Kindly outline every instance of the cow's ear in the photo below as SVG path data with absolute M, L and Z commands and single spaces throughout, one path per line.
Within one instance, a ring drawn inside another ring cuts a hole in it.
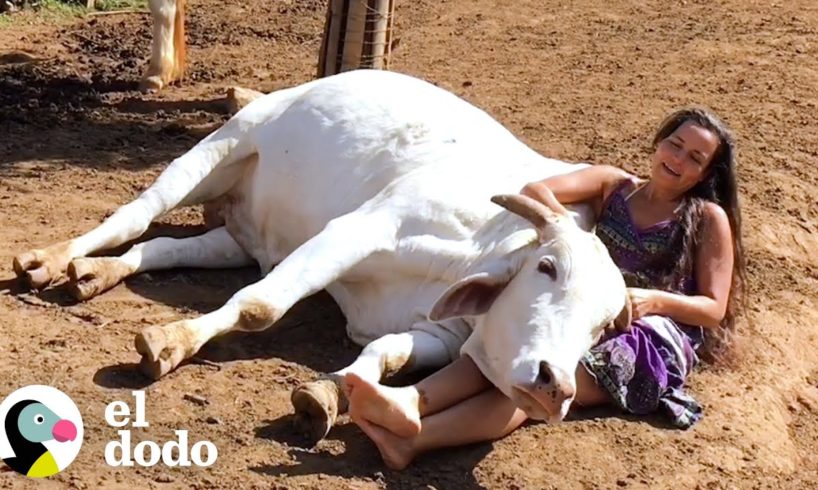
M 493 303 L 510 281 L 514 274 L 510 268 L 506 267 L 505 270 L 492 272 L 482 272 L 465 277 L 451 286 L 441 295 L 433 306 L 428 316 L 429 320 L 436 321 L 459 317 L 481 315 L 487 312 Z

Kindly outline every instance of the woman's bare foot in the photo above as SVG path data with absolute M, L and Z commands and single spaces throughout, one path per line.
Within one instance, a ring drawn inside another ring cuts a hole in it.
M 413 445 L 413 438 L 403 438 L 383 428 L 369 422 L 363 419 L 356 419 L 353 415 L 352 419 L 371 440 L 377 447 L 386 466 L 391 469 L 396 470 L 401 470 L 407 467 L 412 461 L 416 455 Z
M 414 387 L 393 388 L 367 381 L 352 372 L 345 375 L 345 382 L 349 399 L 349 412 L 354 419 L 363 420 L 383 428 L 399 437 L 411 437 L 417 435 L 421 428 L 420 415 L 418 406 L 419 400 L 419 395 Z

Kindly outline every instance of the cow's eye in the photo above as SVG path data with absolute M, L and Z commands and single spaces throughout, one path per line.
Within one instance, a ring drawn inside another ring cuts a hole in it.
M 549 257 L 544 257 L 539 260 L 538 266 L 538 271 L 542 273 L 546 274 L 553 280 L 557 280 L 557 272 L 556 265 L 553 258 Z

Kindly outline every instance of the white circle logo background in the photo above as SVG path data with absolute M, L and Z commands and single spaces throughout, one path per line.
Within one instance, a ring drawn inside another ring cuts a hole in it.
M 8 412 L 14 404 L 21 400 L 30 399 L 38 401 L 44 404 L 57 415 L 72 422 L 77 430 L 77 436 L 73 441 L 59 442 L 54 439 L 43 443 L 53 456 L 61 472 L 73 462 L 79 452 L 83 442 L 84 430 L 81 414 L 71 398 L 56 388 L 43 385 L 29 385 L 13 392 L 0 403 L 0 458 L 4 459 L 15 456 L 5 432 L 5 418 Z

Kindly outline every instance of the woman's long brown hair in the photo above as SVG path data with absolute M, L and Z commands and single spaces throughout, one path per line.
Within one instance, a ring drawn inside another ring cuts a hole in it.
M 734 261 L 731 286 L 726 313 L 719 328 L 704 328 L 704 344 L 699 351 L 703 359 L 713 363 L 727 363 L 734 359 L 734 339 L 736 328 L 736 316 L 743 303 L 744 288 L 746 273 L 742 241 L 741 219 L 736 174 L 735 140 L 731 131 L 713 112 L 703 108 L 695 107 L 682 109 L 671 114 L 663 121 L 653 139 L 654 148 L 683 124 L 689 122 L 708 130 L 719 138 L 719 144 L 707 168 L 707 177 L 687 192 L 681 206 L 679 224 L 674 233 L 667 256 L 661 257 L 661 269 L 664 276 L 663 286 L 672 290 L 680 290 L 685 279 L 693 277 L 695 255 L 701 236 L 701 223 L 706 200 L 718 204 L 726 213 L 731 227 L 733 242 Z

